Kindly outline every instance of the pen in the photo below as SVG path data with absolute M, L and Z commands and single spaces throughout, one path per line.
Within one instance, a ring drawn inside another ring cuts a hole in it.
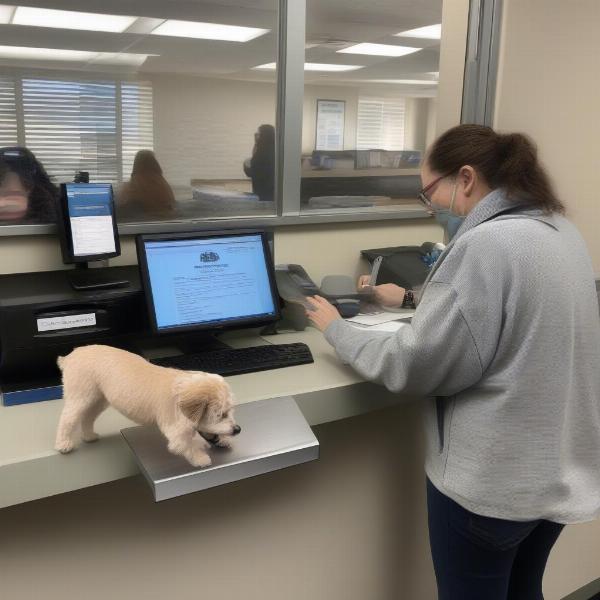
M 370 272 L 369 286 L 375 286 L 376 284 L 379 269 L 383 259 L 383 256 L 377 256 L 373 262 L 371 273 Z

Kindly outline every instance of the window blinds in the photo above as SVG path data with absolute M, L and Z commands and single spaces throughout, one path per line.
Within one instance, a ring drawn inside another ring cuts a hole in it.
M 118 180 L 115 83 L 108 82 L 74 81 L 24 78 L 22 82 L 23 90 L 23 113 L 26 145 L 46 167 L 47 171 L 59 181 L 70 181 L 78 170 L 89 171 L 91 180 L 114 181 Z
M 153 149 L 153 97 L 151 84 L 144 82 L 122 82 L 121 87 L 121 121 L 122 159 L 123 179 L 128 179 L 131 173 L 135 156 L 138 151 L 144 149 Z
M 391 150 L 404 150 L 405 116 L 405 102 L 403 98 L 396 99 L 360 97 L 358 106 L 357 141 L 357 149 L 362 150 L 376 149 Z
M 115 182 L 129 178 L 135 154 L 139 149 L 153 149 L 153 109 L 151 84 L 146 82 L 73 80 L 24 76 L 20 80 L 22 87 L 22 117 L 18 117 L 16 109 L 15 79 L 0 78 L 0 142 L 4 145 L 17 144 L 18 133 L 22 132 L 27 147 L 34 152 L 57 182 L 72 180 L 77 171 L 89 171 L 91 181 Z
M 6 77 L 0 77 L 0 147 L 11 146 L 18 145 L 18 135 L 16 115 L 16 101 L 15 82 L 14 78 Z

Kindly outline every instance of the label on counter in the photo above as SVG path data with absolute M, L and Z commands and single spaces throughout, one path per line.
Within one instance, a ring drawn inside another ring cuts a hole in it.
M 84 314 L 71 315 L 37 319 L 37 324 L 38 332 L 84 327 L 96 325 L 96 317 L 95 313 L 86 313 Z

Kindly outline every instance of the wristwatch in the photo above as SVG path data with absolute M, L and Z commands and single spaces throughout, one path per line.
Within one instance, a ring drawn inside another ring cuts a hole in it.
M 405 290 L 405 292 L 401 308 L 416 308 L 414 293 L 412 290 Z

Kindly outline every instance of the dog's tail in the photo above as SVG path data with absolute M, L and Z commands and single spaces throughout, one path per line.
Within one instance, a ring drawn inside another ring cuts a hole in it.
M 65 356 L 58 356 L 56 361 L 58 366 L 62 373 L 63 367 L 63 365 L 66 358 Z

